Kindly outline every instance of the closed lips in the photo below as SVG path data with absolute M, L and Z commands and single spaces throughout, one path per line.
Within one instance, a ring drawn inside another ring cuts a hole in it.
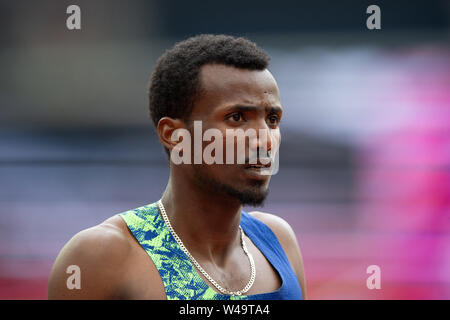
M 271 162 L 270 161 L 266 164 L 248 164 L 248 163 L 244 166 L 247 168 L 269 168 L 271 166 Z

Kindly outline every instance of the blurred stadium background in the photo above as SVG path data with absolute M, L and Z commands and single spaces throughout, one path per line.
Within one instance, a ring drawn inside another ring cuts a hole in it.
M 278 82 L 284 110 L 279 173 L 272 178 L 270 195 L 263 210 L 277 214 L 287 220 L 294 228 L 303 252 L 309 299 L 450 299 L 450 98 L 449 1 L 303 1 L 231 0 L 224 2 L 192 1 L 84 1 L 0 1 L 0 299 L 46 299 L 47 281 L 52 264 L 62 246 L 78 231 L 97 224 L 114 214 L 156 201 L 166 186 L 168 170 L 164 154 L 154 134 L 147 110 L 146 86 L 156 58 L 175 42 L 199 33 L 222 33 L 245 36 L 261 45 L 272 57 L 271 70 Z M 71 3 L 81 6 L 82 31 L 69 31 L 66 27 L 66 9 Z M 366 29 L 366 7 L 376 3 L 381 9 L 381 30 Z M 381 269 L 381 290 L 369 290 L 366 286 L 368 265 L 378 265 Z

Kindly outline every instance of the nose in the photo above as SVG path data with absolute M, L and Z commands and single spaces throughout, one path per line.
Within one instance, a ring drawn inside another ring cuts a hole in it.
M 276 151 L 278 143 L 278 139 L 277 134 L 278 130 L 272 129 L 264 122 L 264 125 L 259 126 L 255 128 L 256 133 L 256 137 L 249 142 L 250 153 L 257 153 L 258 158 L 266 158 L 270 157 L 272 149 Z

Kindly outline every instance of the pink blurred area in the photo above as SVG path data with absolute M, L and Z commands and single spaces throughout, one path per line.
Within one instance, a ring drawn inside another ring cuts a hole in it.
M 403 116 L 394 128 L 375 135 L 365 141 L 360 150 L 358 161 L 360 165 L 357 192 L 361 201 L 358 207 L 360 211 L 359 227 L 364 230 L 386 234 L 372 244 L 382 265 L 384 281 L 395 284 L 396 288 L 387 298 L 422 299 L 450 299 L 450 90 L 449 57 L 439 52 L 426 50 L 419 51 L 405 56 L 405 60 L 417 62 L 403 73 L 404 81 L 391 88 L 389 93 L 394 101 L 400 101 L 405 108 Z M 387 109 L 380 106 L 385 114 L 389 116 L 389 108 L 396 106 L 389 104 Z
M 394 123 L 389 127 L 377 130 L 361 139 L 356 149 L 355 220 L 353 233 L 342 235 L 328 235 L 298 236 L 302 240 L 305 257 L 319 255 L 325 261 L 336 255 L 336 260 L 326 267 L 318 262 L 305 260 L 309 274 L 310 297 L 314 299 L 332 298 L 387 299 L 450 299 L 450 72 L 450 59 L 447 53 L 426 48 L 403 53 L 396 57 L 398 65 L 391 70 L 391 76 L 396 81 L 388 81 L 389 87 L 380 82 L 374 89 L 377 93 L 377 99 L 385 103 L 375 104 L 373 112 Z M 372 264 L 379 265 L 381 272 L 382 290 L 368 290 L 364 285 L 364 267 Z M 318 270 L 323 270 L 331 276 L 329 280 Z M 397 109 L 401 109 L 401 117 L 397 116 Z

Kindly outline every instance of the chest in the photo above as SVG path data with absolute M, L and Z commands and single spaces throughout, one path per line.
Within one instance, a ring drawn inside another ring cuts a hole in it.
M 185 268 L 186 264 L 190 265 L 190 261 L 184 261 L 183 265 L 177 265 L 177 261 L 174 259 L 167 260 L 164 264 L 159 260 L 155 262 L 139 244 L 133 251 L 133 256 L 129 258 L 133 261 L 129 270 L 124 276 L 124 297 L 127 299 L 167 299 L 166 292 L 169 290 L 176 290 L 183 293 L 183 287 L 198 286 L 199 292 L 202 288 L 209 287 L 208 291 L 212 293 L 211 289 L 218 293 L 220 292 L 207 280 L 207 278 L 192 265 L 191 269 Z M 219 268 L 212 262 L 198 260 L 200 264 L 211 277 L 222 286 L 234 291 L 241 290 L 247 283 L 249 279 L 251 270 L 247 256 L 237 250 L 234 256 L 224 268 Z M 273 292 L 279 289 L 282 285 L 282 280 L 277 270 L 254 244 L 249 238 L 245 239 L 249 251 L 252 255 L 255 263 L 256 275 L 254 283 L 246 295 L 252 295 Z M 180 275 L 179 272 L 191 272 L 196 273 L 191 275 L 187 274 Z M 184 281 L 189 278 L 198 279 L 202 279 L 197 281 Z M 194 289 L 192 294 L 195 295 Z

